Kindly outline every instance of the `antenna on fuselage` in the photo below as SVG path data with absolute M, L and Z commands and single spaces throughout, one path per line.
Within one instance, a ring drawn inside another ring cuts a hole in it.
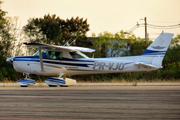
M 78 38 L 75 38 L 68 46 L 75 42 L 75 40 Z
M 76 38 L 73 40 L 72 41 L 69 45 L 69 43 L 72 38 L 71 38 L 62 46 L 69 46 L 73 43 L 74 43 L 77 38 Z
M 66 46 L 66 43 L 68 47 L 69 46 L 68 43 L 72 38 L 71 38 L 62 46 Z

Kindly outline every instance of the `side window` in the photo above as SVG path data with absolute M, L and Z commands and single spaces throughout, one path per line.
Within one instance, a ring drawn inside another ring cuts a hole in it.
M 56 52 L 56 59 L 62 59 L 63 55 L 63 53 L 61 52 Z
M 46 54 L 45 58 L 50 59 L 54 58 L 53 57 L 53 52 L 51 51 L 47 51 Z
M 70 55 L 73 56 L 71 57 L 75 59 L 78 58 L 83 58 L 83 57 L 75 52 L 70 52 Z
M 73 59 L 84 58 L 89 58 L 87 56 L 80 52 L 69 52 Z
M 44 58 L 51 59 L 55 59 L 59 60 L 62 59 L 63 53 L 62 52 L 48 51 L 46 53 L 46 57 Z
M 38 56 L 39 56 L 39 51 L 38 51 L 33 55 Z M 41 53 L 43 53 L 44 49 L 43 50 L 42 48 Z

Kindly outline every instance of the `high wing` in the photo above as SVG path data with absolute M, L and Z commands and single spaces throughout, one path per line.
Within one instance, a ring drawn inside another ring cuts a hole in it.
M 56 50 L 60 49 L 63 50 L 61 49 L 72 51 L 88 52 L 93 52 L 96 50 L 89 48 L 82 47 L 70 46 L 61 46 L 53 45 L 38 43 L 28 42 L 24 42 L 26 43 L 22 43 L 29 46 L 33 46 L 45 48 L 55 48 Z

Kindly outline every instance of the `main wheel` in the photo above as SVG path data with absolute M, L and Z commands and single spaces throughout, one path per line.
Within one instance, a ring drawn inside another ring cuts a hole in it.
M 68 87 L 68 85 L 60 85 L 60 87 Z
M 27 87 L 29 86 L 21 85 L 21 87 Z

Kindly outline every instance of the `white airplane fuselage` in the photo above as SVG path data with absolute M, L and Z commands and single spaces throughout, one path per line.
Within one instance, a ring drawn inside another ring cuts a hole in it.
M 140 59 L 144 60 L 148 58 L 146 57 L 141 56 L 125 57 L 105 58 L 90 58 L 70 59 L 63 59 L 59 60 L 47 59 L 43 59 L 43 61 L 44 71 L 41 70 L 40 61 L 39 57 L 35 56 L 19 56 L 15 57 L 14 56 L 13 64 L 16 71 L 23 73 L 35 74 L 39 75 L 52 76 L 56 76 L 61 74 L 62 73 L 66 74 L 67 75 L 89 74 L 109 73 L 129 72 L 140 71 L 145 71 L 154 70 L 158 69 L 158 68 L 143 66 L 138 66 L 134 64 L 140 61 L 138 60 Z

